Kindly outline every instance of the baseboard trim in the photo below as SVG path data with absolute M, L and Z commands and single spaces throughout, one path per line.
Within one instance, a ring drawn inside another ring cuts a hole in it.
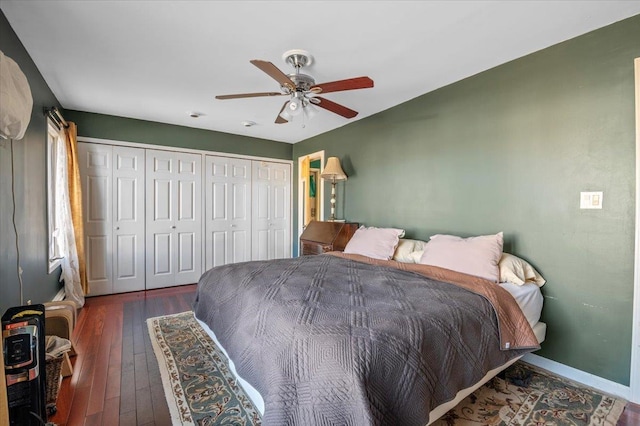
M 64 287 L 62 287 L 54 297 L 52 300 L 52 302 L 58 302 L 64 300 L 64 299 L 66 295 Z
M 524 356 L 522 360 L 528 363 L 569 379 L 599 390 L 606 393 L 622 398 L 629 401 L 631 396 L 631 388 L 623 385 L 583 371 L 537 355 L 529 353 Z

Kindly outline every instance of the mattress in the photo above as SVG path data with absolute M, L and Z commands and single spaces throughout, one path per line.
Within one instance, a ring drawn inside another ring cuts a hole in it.
M 430 414 L 430 423 L 436 420 L 454 407 L 470 394 L 500 372 L 521 358 L 517 357 L 498 367 L 490 371 L 479 381 L 474 385 L 460 391 L 458 393 L 454 399 L 433 409 Z M 228 356 L 226 351 L 217 338 L 214 332 L 205 323 L 197 318 L 196 319 L 205 331 L 214 341 L 229 361 L 229 368 L 232 373 L 240 384 L 245 392 L 261 415 L 264 414 L 264 400 L 258 391 L 248 382 L 237 373 L 234 363 Z M 532 328 L 536 337 L 541 344 L 544 341 L 546 333 L 546 324 L 542 322 L 537 322 Z
M 498 284 L 510 293 L 514 298 L 527 319 L 532 328 L 539 322 L 543 305 L 544 299 L 540 289 L 537 284 L 530 282 L 520 285 L 508 282 L 503 282 Z

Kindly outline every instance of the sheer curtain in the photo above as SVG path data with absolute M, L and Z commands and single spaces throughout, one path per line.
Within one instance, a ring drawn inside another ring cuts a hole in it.
M 56 145 L 55 165 L 56 173 L 55 191 L 57 199 L 55 200 L 56 209 L 59 214 L 60 222 L 60 230 L 59 241 L 62 257 L 62 273 L 60 279 L 64 284 L 66 299 L 74 302 L 78 308 L 83 306 L 85 299 L 80 276 L 80 267 L 70 203 L 68 162 L 69 153 L 67 147 L 67 140 L 66 132 L 60 132 L 65 138 L 58 138 Z

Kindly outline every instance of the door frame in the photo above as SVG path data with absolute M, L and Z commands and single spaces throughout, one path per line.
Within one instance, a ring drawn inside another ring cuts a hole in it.
M 298 241 L 304 229 L 304 204 L 303 200 L 306 181 L 302 175 L 302 163 L 305 158 L 309 157 L 315 159 L 319 159 L 321 163 L 320 170 L 320 174 L 321 174 L 325 164 L 325 151 L 321 150 L 298 157 L 298 168 L 297 181 L 298 185 L 297 228 L 297 235 L 295 241 Z M 319 185 L 316 193 L 321 195 L 319 201 L 320 209 L 318 217 L 320 220 L 324 220 L 325 216 L 324 211 L 324 192 L 325 186 L 324 179 L 320 178 L 318 183 Z
M 635 191 L 636 205 L 635 230 L 635 242 L 634 285 L 633 321 L 632 334 L 632 340 L 630 390 L 630 400 L 635 403 L 640 403 L 640 58 L 635 58 L 634 63 L 635 89 L 635 100 L 636 156 L 636 187 Z

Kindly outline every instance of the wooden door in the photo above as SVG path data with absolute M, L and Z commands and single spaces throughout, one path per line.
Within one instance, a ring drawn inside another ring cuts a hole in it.
M 205 193 L 205 269 L 230 263 L 235 263 L 251 260 L 251 160 L 212 156 L 206 156 Z
M 198 154 L 176 153 L 176 173 L 174 178 L 176 191 L 173 203 L 176 209 L 175 216 L 175 259 L 176 264 L 174 285 L 197 283 L 202 273 L 202 155 Z
M 145 207 L 144 198 L 145 158 L 144 149 L 114 146 L 113 151 L 113 204 L 112 208 L 113 228 L 113 292 L 118 293 L 123 292 L 145 290 Z
M 252 186 L 253 200 L 252 213 L 252 260 L 265 260 L 290 257 L 291 253 L 291 166 L 287 164 L 261 161 L 252 161 Z
M 146 289 L 157 288 L 197 282 L 202 272 L 201 245 L 202 226 L 201 221 L 201 155 L 146 149 Z
M 112 231 L 113 227 L 112 214 L 112 147 L 88 143 L 78 143 L 79 168 L 82 180 L 84 228 L 85 238 L 85 248 L 87 279 L 90 289 L 90 295 L 94 296 L 113 293 L 112 254 Z

